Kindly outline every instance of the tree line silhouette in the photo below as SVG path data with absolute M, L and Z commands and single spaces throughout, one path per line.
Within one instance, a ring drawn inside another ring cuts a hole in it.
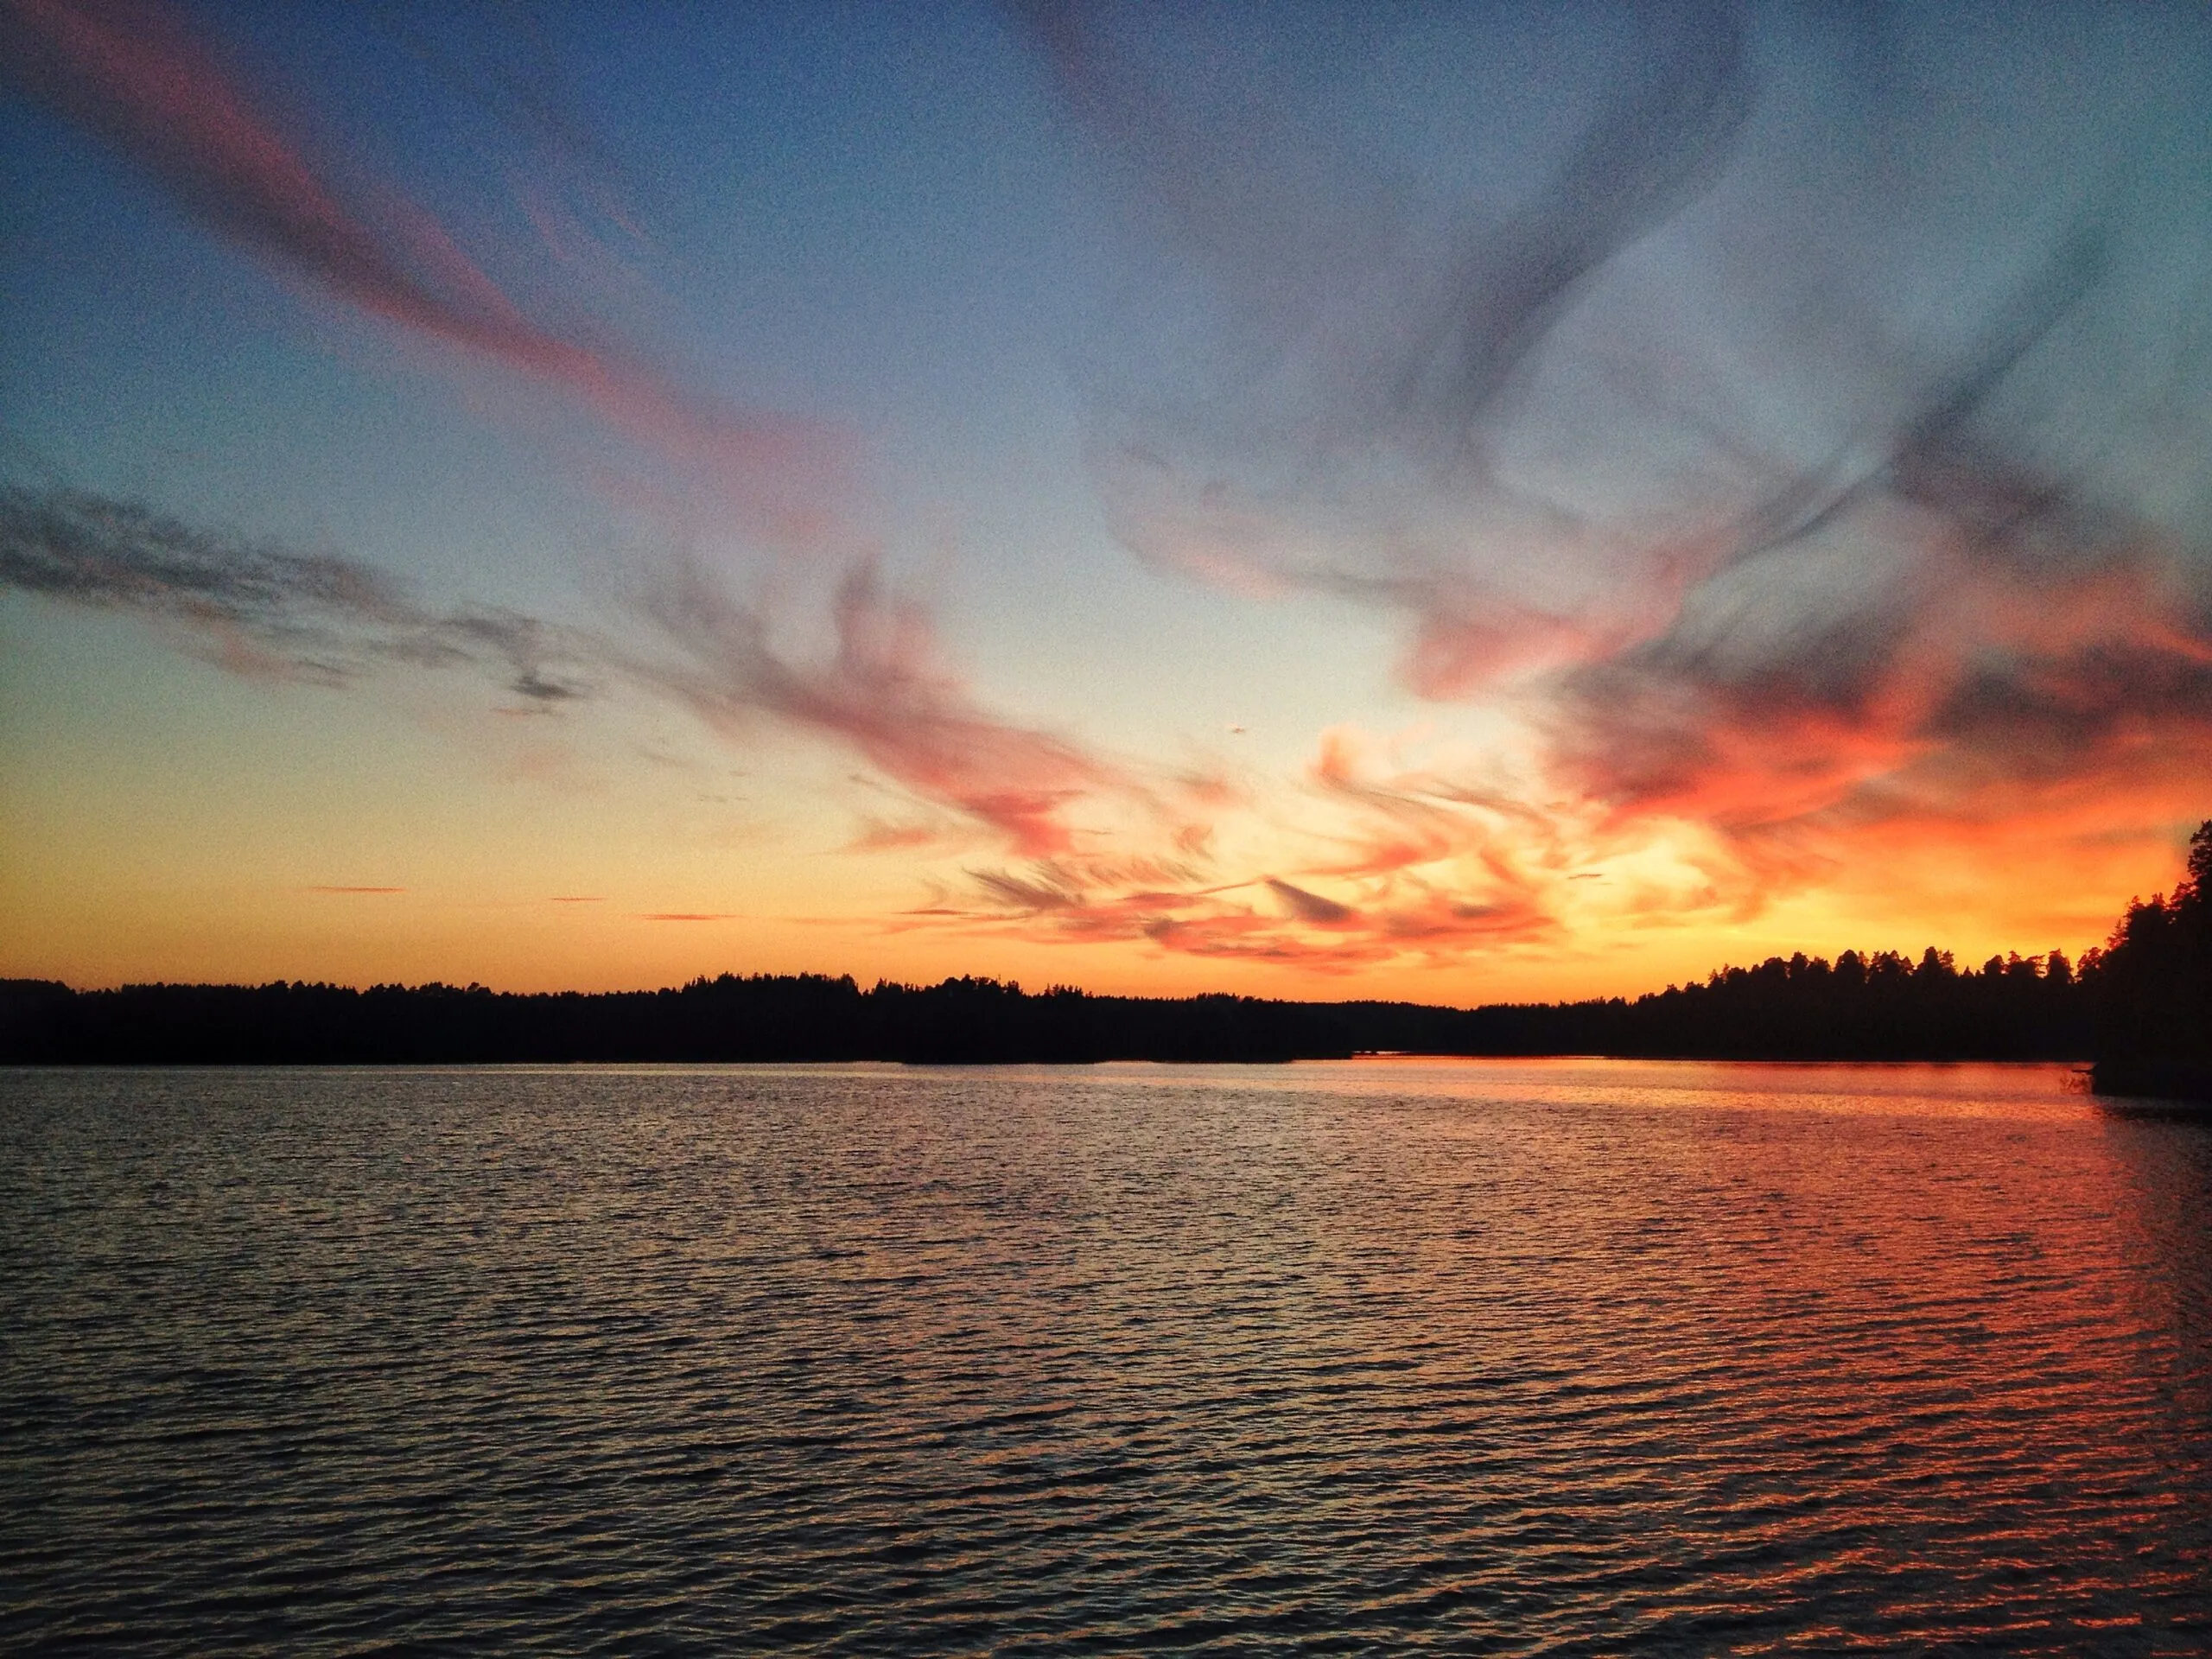
M 2190 845 L 2183 879 L 2171 894 L 2130 902 L 2099 963 L 2093 1087 L 2103 1093 L 2212 1100 L 2212 819 L 2200 825 Z
M 1459 1009 L 1386 1001 L 1297 1002 L 1217 995 L 1175 999 L 1095 995 L 1062 986 L 1035 994 L 989 978 L 957 977 L 927 988 L 816 975 L 704 977 L 678 988 L 626 993 L 499 994 L 479 986 L 149 985 L 79 993 L 54 982 L 0 981 L 0 1060 L 14 1063 L 254 1064 L 884 1060 L 912 1063 L 1075 1063 L 1118 1059 L 1270 1062 L 1380 1052 L 1481 1056 L 1560 1054 L 1773 1059 L 2093 1059 L 2101 1090 L 2212 1097 L 2212 821 L 2192 841 L 2185 877 L 2172 894 L 2130 903 L 2107 946 L 2071 963 L 2060 950 L 1961 968 L 1944 951 L 1777 957 L 1643 996 Z

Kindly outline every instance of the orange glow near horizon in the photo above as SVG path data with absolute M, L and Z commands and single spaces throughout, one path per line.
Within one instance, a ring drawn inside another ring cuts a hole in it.
M 1424 767 L 1410 750 L 1340 728 L 1319 734 L 1304 776 L 1223 790 L 1204 841 L 1213 880 L 1192 880 L 1190 849 L 1009 863 L 995 889 L 991 839 L 939 825 L 951 842 L 853 836 L 870 795 L 824 814 L 836 791 L 804 750 L 750 779 L 777 810 L 683 798 L 699 772 L 508 765 L 439 725 L 391 724 L 373 704 L 344 704 L 341 743 L 325 748 L 331 711 L 233 685 L 204 722 L 205 703 L 168 696 L 137 749 L 108 766 L 59 768 L 10 791 L 3 821 L 14 855 L 0 880 L 0 976 L 56 978 L 83 987 L 152 981 L 470 983 L 519 990 L 643 988 L 726 972 L 813 972 L 925 982 L 964 973 L 1142 995 L 1218 991 L 1300 999 L 1385 998 L 1450 1004 L 1636 994 L 1776 954 L 1946 948 L 1964 962 L 2100 944 L 2127 898 L 2171 886 L 2189 828 L 2184 796 L 2056 794 L 1978 822 L 1897 821 L 1740 849 L 1684 821 L 1618 824 L 1554 806 L 1542 812 L 1465 787 L 1450 754 Z M 87 696 L 109 710 L 206 671 L 181 664 Z M 272 749 L 304 761 L 280 784 L 233 782 L 243 758 Z M 1153 832 L 1128 819 L 1097 841 L 1126 849 Z

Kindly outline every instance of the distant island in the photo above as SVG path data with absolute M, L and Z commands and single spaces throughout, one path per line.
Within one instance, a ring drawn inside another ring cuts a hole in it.
M 2212 1098 L 2212 821 L 2192 839 L 2185 877 L 2172 893 L 2129 904 L 2106 948 L 2068 957 L 2006 956 L 1961 969 L 1946 951 L 1843 953 L 1833 961 L 1800 955 L 1716 970 L 1702 982 L 1636 997 L 1458 1008 L 1386 1001 L 1297 1002 L 1220 995 L 1172 999 L 1097 995 L 1065 986 L 1034 993 L 988 978 L 959 977 L 926 987 L 820 976 L 724 976 L 657 992 L 510 994 L 474 986 L 146 985 L 80 992 L 51 981 L 0 981 L 0 1062 L 13 1064 L 442 1064 L 524 1062 L 892 1061 L 918 1064 L 1084 1063 L 1113 1060 L 1274 1062 L 1382 1052 L 1467 1057 L 1557 1055 L 1804 1060 L 2088 1060 L 2100 1092 Z

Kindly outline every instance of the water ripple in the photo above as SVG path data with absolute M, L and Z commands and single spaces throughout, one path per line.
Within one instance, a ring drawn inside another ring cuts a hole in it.
M 45 1652 L 2203 1652 L 2212 1641 L 2212 1137 L 2199 1125 L 2101 1114 L 2047 1068 L 1814 1068 L 1535 1063 L 973 1072 L 844 1068 L 5 1074 L 0 1093 L 0 1645 Z

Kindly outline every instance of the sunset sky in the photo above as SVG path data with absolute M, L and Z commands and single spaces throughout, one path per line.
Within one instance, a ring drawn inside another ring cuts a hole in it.
M 1638 991 L 1778 951 L 2081 950 L 2132 894 L 2170 885 L 2190 830 L 2212 812 L 2212 7 L 1599 6 L 181 4 L 0 2 L 0 976 L 626 988 L 731 969 L 931 979 L 964 971 L 1117 991 L 1478 1001 Z

